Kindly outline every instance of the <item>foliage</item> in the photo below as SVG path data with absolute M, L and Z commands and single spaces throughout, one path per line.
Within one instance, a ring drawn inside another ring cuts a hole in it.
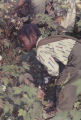
M 51 16 L 44 14 L 37 14 L 36 18 L 33 20 L 33 23 L 37 23 L 39 27 L 43 37 L 52 36 L 53 35 L 57 35 L 58 33 L 61 34 L 61 32 L 65 29 L 56 22 L 54 20 Z
M 73 110 L 72 111 L 66 112 L 61 112 L 59 113 L 53 118 L 50 120 L 81 120 L 81 111 Z
M 50 120 L 70 120 L 68 116 L 67 117 L 67 112 L 61 112 L 58 114 L 52 119 Z
M 25 18 L 23 19 L 17 16 L 17 14 L 15 14 L 12 18 L 9 14 L 11 10 L 16 3 L 16 1 L 14 0 L 12 5 L 12 2 L 8 3 L 2 3 L 4 2 L 0 1 L 0 55 L 2 55 L 2 59 L 0 62 L 0 119 L 3 120 L 34 120 L 43 119 L 43 120 L 47 119 L 47 117 L 48 113 L 44 112 L 43 103 L 44 102 L 48 103 L 45 101 L 39 100 L 37 96 L 37 87 L 34 86 L 31 82 L 33 83 L 35 78 L 38 85 L 41 84 L 42 79 L 42 75 L 44 71 L 44 69 L 40 63 L 39 65 L 39 63 L 34 56 L 35 56 L 35 52 L 26 53 L 19 47 L 15 47 L 17 46 L 13 43 L 17 43 L 17 33 L 23 24 L 23 21 L 25 21 Z M 52 35 L 57 34 L 63 30 L 63 28 L 56 23 L 50 16 L 46 15 L 39 15 L 41 14 L 37 15 L 35 22 L 37 19 L 37 23 L 42 33 L 43 37 L 46 37 Z M 55 117 L 51 118 L 51 120 L 80 120 L 81 118 L 81 111 L 80 111 L 77 109 L 81 109 L 80 104 L 81 106 L 81 99 L 79 99 L 75 104 L 74 106 L 77 110 L 73 110 L 69 113 L 65 112 L 58 113 Z M 77 87 L 77 93 L 78 95 L 81 91 L 80 84 L 80 80 L 77 80 L 73 85 Z M 67 6 L 63 5 L 60 7 L 64 7 L 62 8 L 67 9 Z M 81 27 L 81 26 L 80 20 L 77 24 Z M 60 3 L 61 0 L 59 0 Z
M 34 120 L 35 117 L 40 117 L 42 111 L 42 107 L 41 102 L 42 101 L 38 100 L 37 95 L 37 89 L 35 87 L 31 86 L 29 86 L 23 83 L 18 85 L 14 84 L 15 81 L 13 81 L 16 79 L 16 81 L 19 82 L 18 79 L 17 81 L 18 77 L 20 76 L 13 74 L 14 79 L 13 77 L 13 79 L 9 78 L 12 74 L 9 74 L 8 71 L 11 72 L 13 69 L 16 73 L 15 69 L 20 68 L 17 66 L 9 65 L 11 66 L 5 66 L 7 67 L 3 66 L 2 69 L 3 73 L 5 73 L 6 77 L 6 78 L 4 77 L 3 77 L 1 86 L 0 87 L 0 108 L 4 109 L 3 110 L 2 115 L 1 113 L 1 118 L 4 119 L 6 119 L 10 117 L 14 117 L 14 119 L 15 119 L 22 116 L 24 120 L 28 119 L 31 120 L 31 116 L 32 118 L 32 120 Z M 17 73 L 21 73 L 21 75 L 23 71 L 17 71 Z M 7 78 L 7 75 L 9 77 Z M 12 84 L 9 83 L 11 82 Z M 16 116 L 15 114 L 16 111 Z M 33 114 L 33 116 L 31 115 Z M 31 113 L 32 111 L 32 114 Z

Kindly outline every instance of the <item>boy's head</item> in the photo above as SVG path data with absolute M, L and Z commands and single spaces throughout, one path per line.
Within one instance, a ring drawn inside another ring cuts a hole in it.
M 36 44 L 36 42 L 39 36 L 40 36 L 40 32 L 37 26 L 38 25 L 32 24 L 26 24 L 19 30 L 18 35 L 18 37 L 21 42 L 22 42 L 22 46 L 28 51 L 30 51 Z

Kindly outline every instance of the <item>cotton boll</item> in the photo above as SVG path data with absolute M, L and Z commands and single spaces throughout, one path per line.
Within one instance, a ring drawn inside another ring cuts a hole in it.
M 0 62 L 2 60 L 2 56 L 0 54 Z
M 1 86 L 4 88 L 2 88 L 5 93 L 6 90 L 6 86 L 4 85 Z

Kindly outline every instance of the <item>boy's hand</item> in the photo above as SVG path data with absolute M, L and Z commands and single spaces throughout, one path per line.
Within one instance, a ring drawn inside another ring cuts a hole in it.
M 44 98 L 45 94 L 43 90 L 40 89 L 42 88 L 38 88 L 37 98 L 38 97 L 40 99 L 44 100 Z

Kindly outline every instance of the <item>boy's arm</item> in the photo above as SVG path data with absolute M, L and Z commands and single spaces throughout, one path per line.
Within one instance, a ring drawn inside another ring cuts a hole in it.
M 51 53 L 50 55 L 47 51 L 47 54 L 46 51 L 41 50 L 43 51 L 39 50 L 41 51 L 37 51 L 37 59 L 46 67 L 49 74 L 49 75 L 54 76 L 59 76 L 59 65 L 58 64 L 51 55 Z

